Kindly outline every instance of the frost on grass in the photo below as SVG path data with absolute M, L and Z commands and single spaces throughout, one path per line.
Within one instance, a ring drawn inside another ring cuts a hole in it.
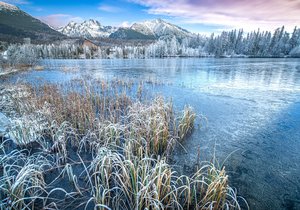
M 157 96 L 154 100 L 142 100 L 143 92 L 139 85 L 120 81 L 107 82 L 94 80 L 88 82 L 81 80 L 76 80 L 62 85 L 46 84 L 39 86 L 24 85 L 20 94 L 20 87 L 8 89 L 0 100 L 1 108 L 12 118 L 12 125 L 9 132 L 12 141 L 8 139 L 2 141 L 0 147 L 0 171 L 1 175 L 0 184 L 0 207 L 7 209 L 33 209 L 37 208 L 52 209 L 74 208 L 91 209 L 241 209 L 239 202 L 243 201 L 228 184 L 228 177 L 224 168 L 218 169 L 211 163 L 205 163 L 190 176 L 178 174 L 169 163 L 168 159 L 177 143 L 184 140 L 193 131 L 196 115 L 191 107 L 187 107 L 181 112 L 176 112 L 171 102 Z M 138 99 L 129 96 L 133 96 L 137 88 L 139 93 Z M 3 107 L 4 103 L 10 107 Z

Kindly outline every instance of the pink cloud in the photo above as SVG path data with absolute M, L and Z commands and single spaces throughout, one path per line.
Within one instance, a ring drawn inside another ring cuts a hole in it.
M 244 28 L 247 30 L 254 30 L 258 28 L 265 30 L 272 30 L 285 24 L 288 30 L 292 30 L 293 26 L 300 25 L 300 4 L 298 0 L 268 0 L 270 1 L 262 0 L 226 0 L 167 0 L 163 1 L 155 0 L 131 0 L 131 1 L 148 7 L 148 12 L 152 14 L 166 15 L 181 18 L 183 22 L 190 23 L 195 23 L 219 25 L 228 28 Z
M 46 23 L 54 28 L 58 28 L 64 26 L 70 22 L 71 21 L 77 22 L 81 22 L 84 20 L 80 17 L 75 17 L 71 15 L 67 14 L 53 14 L 51 15 L 39 17 L 38 18 L 42 21 Z

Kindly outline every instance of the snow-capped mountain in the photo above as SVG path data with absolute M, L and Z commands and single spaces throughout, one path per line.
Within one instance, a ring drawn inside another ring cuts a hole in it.
M 178 38 L 182 38 L 192 36 L 192 33 L 180 27 L 173 24 L 167 22 L 161 19 L 156 19 L 154 20 L 146 21 L 139 23 L 134 23 L 130 28 L 138 32 L 142 33 L 146 35 L 150 35 L 154 36 L 158 38 L 165 37 L 170 37 L 175 36 Z
M 103 26 L 96 20 L 91 19 L 85 21 L 81 23 L 77 23 L 72 21 L 66 26 L 58 29 L 58 31 L 68 36 L 73 37 L 95 38 L 102 37 L 107 37 L 118 29 L 117 27 L 107 26 Z
M 127 28 L 119 27 L 121 28 L 110 26 L 102 26 L 98 21 L 91 19 L 80 23 L 71 22 L 66 26 L 58 29 L 58 31 L 68 36 L 73 37 L 95 38 L 102 37 L 107 37 L 117 39 L 150 39 L 167 38 L 175 36 L 179 39 L 187 37 L 193 36 L 193 34 L 186 30 L 180 27 L 173 24 L 167 22 L 161 19 L 150 20 L 139 23 L 134 23 L 131 27 Z

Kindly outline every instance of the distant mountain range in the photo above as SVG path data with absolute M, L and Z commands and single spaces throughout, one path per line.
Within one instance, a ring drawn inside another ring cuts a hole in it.
M 77 23 L 72 21 L 69 23 L 64 27 L 58 29 L 58 31 L 70 37 L 79 37 L 92 38 L 105 37 L 109 37 L 109 35 L 117 31 L 118 29 L 117 27 L 107 26 L 103 26 L 96 20 L 91 19 L 81 23 Z
M 175 36 L 180 39 L 186 37 L 192 36 L 194 35 L 190 32 L 177 26 L 167 22 L 161 19 L 157 19 L 143 22 L 139 23 L 135 23 L 130 27 L 126 28 L 122 27 L 103 26 L 96 20 L 91 19 L 80 23 L 71 22 L 63 28 L 58 29 L 58 31 L 68 36 L 73 37 L 98 38 L 102 38 L 107 37 L 115 39 L 153 39 L 166 38 Z
M 161 19 L 156 19 L 154 20 L 146 21 L 139 23 L 135 23 L 129 28 L 131 29 L 148 36 L 152 36 L 156 38 L 167 37 L 171 37 L 175 36 L 178 38 L 183 38 L 188 37 L 194 35 L 192 33 L 180 27 L 173 24 L 167 22 Z
M 17 7 L 13 5 L 2 2 L 0 2 L 0 41 L 5 41 L 9 42 L 22 41 L 23 39 L 28 37 L 37 42 L 50 42 L 55 40 L 66 39 L 69 37 L 74 38 L 86 38 L 90 39 L 105 38 L 125 40 L 153 40 L 165 38 L 169 38 L 174 36 L 179 39 L 195 36 L 194 34 L 180 27 L 160 19 L 151 20 L 138 23 L 134 23 L 131 27 L 124 27 L 104 26 L 96 20 L 90 19 L 81 23 L 71 22 L 65 26 L 56 30 L 39 20 L 31 16 Z
M 17 7 L 0 1 L 0 41 L 6 41 L 10 42 L 15 41 L 19 41 L 27 36 L 33 40 L 37 40 L 40 42 L 46 42 L 65 38 L 65 36 L 50 27 L 46 24 L 24 12 Z

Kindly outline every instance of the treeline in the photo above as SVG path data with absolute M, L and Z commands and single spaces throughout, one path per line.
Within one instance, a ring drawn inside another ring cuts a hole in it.
M 292 56 L 299 57 L 300 53 L 300 29 L 295 28 L 292 34 L 287 33 L 284 27 L 276 29 L 274 33 L 266 31 L 267 32 L 256 31 L 249 33 L 244 36 L 243 30 L 238 31 L 234 30 L 229 32 L 223 32 L 218 36 L 211 35 L 211 36 L 206 43 L 204 50 L 208 53 L 216 56 L 231 55 L 245 55 L 255 57 L 279 57 Z
M 32 66 L 36 65 L 39 59 L 86 59 L 101 58 L 101 48 L 99 47 L 95 48 L 95 47 L 92 48 L 87 46 L 83 46 L 78 44 L 53 44 L 45 45 L 23 44 L 14 44 L 8 46 L 6 50 L 0 56 L 0 68 L 4 69 L 12 67 Z
M 39 58 L 38 55 L 36 45 L 32 45 L 24 44 L 22 45 L 10 45 L 5 52 L 0 55 L 0 69 L 1 71 L 8 68 L 15 67 L 27 67 L 36 65 L 37 62 Z
M 182 39 L 178 39 L 174 37 L 167 39 L 157 41 L 152 43 L 142 44 L 136 43 L 133 45 L 125 45 L 121 46 L 117 44 L 113 44 L 110 46 L 102 46 L 98 47 L 79 44 L 66 43 L 42 45 L 10 45 L 3 56 L 5 60 L 12 62 L 25 62 L 24 60 L 28 59 L 32 61 L 39 58 L 82 59 L 105 58 L 141 58 L 164 57 L 253 57 L 300 57 L 300 29 L 295 28 L 292 33 L 286 32 L 284 27 L 276 29 L 273 34 L 270 32 L 255 31 L 247 34 L 242 30 L 234 30 L 227 32 L 223 32 L 219 35 L 212 34 L 210 37 L 200 36 L 189 37 Z

